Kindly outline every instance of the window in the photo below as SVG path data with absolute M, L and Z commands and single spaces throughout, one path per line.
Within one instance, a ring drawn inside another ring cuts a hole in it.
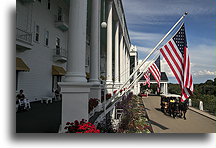
M 60 38 L 56 37 L 56 48 L 60 48 Z
M 49 31 L 46 31 L 45 34 L 45 45 L 48 46 L 49 44 Z
M 40 29 L 39 25 L 36 25 L 35 30 L 35 41 L 38 42 L 39 42 L 39 35 Z
M 60 38 L 56 37 L 56 55 L 60 55 Z
M 60 21 L 62 21 L 63 17 L 62 19 L 62 8 L 60 7 L 59 6 L 58 11 L 57 20 Z
M 47 6 L 50 11 L 50 0 L 48 0 Z
M 39 0 L 37 1 L 41 2 L 41 0 Z

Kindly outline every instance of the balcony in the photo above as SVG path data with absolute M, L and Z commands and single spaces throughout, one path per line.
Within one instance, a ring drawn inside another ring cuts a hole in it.
M 32 47 L 32 33 L 25 31 L 19 28 L 16 28 L 16 39 L 17 43 L 16 41 L 16 46 L 19 51 L 19 49 L 22 50 L 30 50 Z
M 66 20 L 66 16 L 63 14 L 59 15 L 56 15 L 56 19 L 55 24 L 56 27 L 63 31 L 67 31 L 69 27 L 68 28 L 68 24 Z
M 67 61 L 67 50 L 62 48 L 56 48 L 54 51 L 54 57 L 53 55 L 54 61 L 65 62 Z

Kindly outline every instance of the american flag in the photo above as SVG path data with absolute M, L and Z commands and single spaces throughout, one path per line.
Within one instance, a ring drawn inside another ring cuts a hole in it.
M 144 74 L 144 77 L 146 80 L 147 81 L 143 84 L 146 85 L 148 84 L 149 89 L 150 87 L 150 73 L 148 69 Z
M 162 54 L 167 62 L 170 68 L 174 74 L 177 80 L 181 87 L 182 91 L 182 101 L 186 100 L 193 92 L 193 83 L 191 71 L 189 54 L 188 51 L 184 24 L 182 24 L 180 28 L 174 36 L 174 37 L 169 40 L 166 45 L 163 46 L 160 50 Z
M 151 73 L 158 84 L 158 93 L 160 90 L 160 82 L 161 78 L 160 65 L 160 55 L 157 60 L 154 62 L 156 63 L 154 63 L 148 68 Z

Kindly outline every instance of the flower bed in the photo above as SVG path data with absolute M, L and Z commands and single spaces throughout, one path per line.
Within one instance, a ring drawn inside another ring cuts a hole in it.
M 100 133 L 100 130 L 98 129 L 96 129 L 95 125 L 91 124 L 93 123 L 87 122 L 87 121 L 83 119 L 83 120 L 80 121 L 80 122 L 77 120 L 73 122 L 67 122 L 66 125 L 65 130 L 67 131 L 64 133 Z
M 121 133 L 153 133 L 152 128 L 149 121 L 148 120 L 144 105 L 143 104 L 141 97 L 134 96 L 130 98 L 132 99 L 127 98 L 124 100 L 123 100 L 121 105 L 117 105 L 122 108 L 123 108 L 124 111 L 120 126 L 118 132 Z

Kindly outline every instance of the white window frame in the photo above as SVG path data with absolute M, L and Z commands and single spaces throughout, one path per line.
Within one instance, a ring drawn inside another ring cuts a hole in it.
M 57 39 L 59 39 L 59 48 L 61 48 L 61 38 L 58 36 L 56 36 L 55 41 L 55 47 L 57 47 Z
M 40 42 L 40 25 L 39 24 L 35 24 L 34 33 L 34 40 L 37 44 L 38 43 Z M 37 34 L 38 36 L 38 41 L 36 40 L 37 38 Z M 37 28 L 38 26 L 38 30 Z
M 45 44 L 44 45 L 48 47 L 49 47 L 50 36 L 50 32 L 47 30 L 45 30 L 44 36 L 44 40 Z M 48 44 L 47 42 L 48 39 Z

